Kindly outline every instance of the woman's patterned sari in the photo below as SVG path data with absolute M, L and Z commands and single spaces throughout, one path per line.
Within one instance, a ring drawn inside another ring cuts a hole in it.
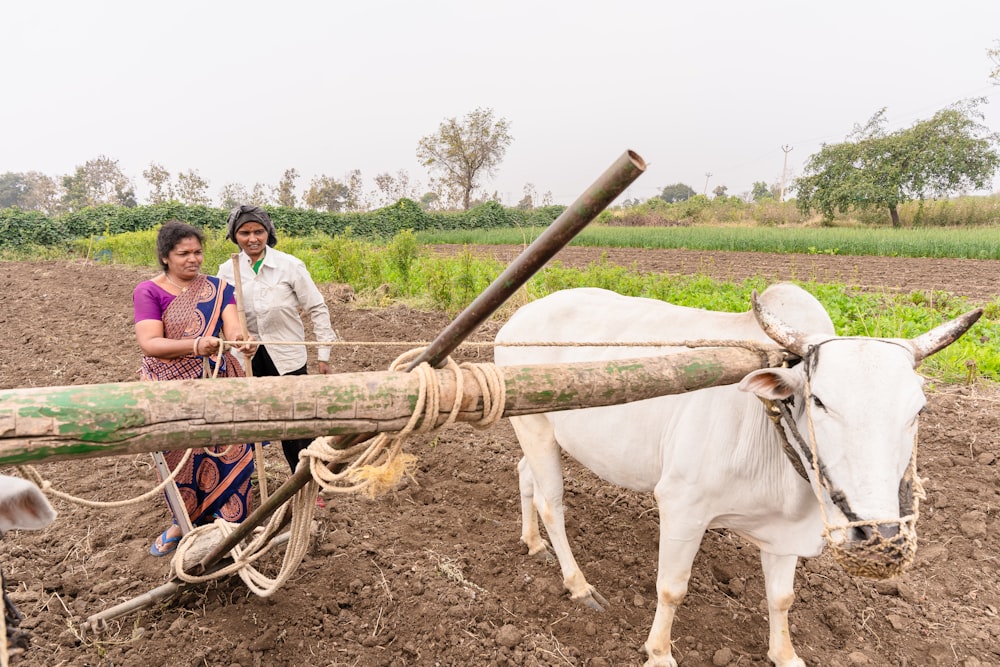
M 191 456 L 176 476 L 175 481 L 192 523 L 198 525 L 210 522 L 217 516 L 234 523 L 242 521 L 250 513 L 252 500 L 250 490 L 254 465 L 252 444 L 243 443 L 194 450 Z M 223 280 L 200 274 L 183 294 L 178 295 L 168 306 L 162 316 L 165 338 L 194 341 L 197 336 L 218 336 L 222 326 L 221 312 L 233 295 L 233 288 Z M 144 356 L 139 374 L 141 379 L 153 381 L 202 378 L 206 372 L 221 377 L 243 377 L 244 371 L 229 351 L 217 358 L 205 359 L 194 354 L 174 359 L 162 359 Z M 162 452 L 170 469 L 175 469 L 187 450 Z

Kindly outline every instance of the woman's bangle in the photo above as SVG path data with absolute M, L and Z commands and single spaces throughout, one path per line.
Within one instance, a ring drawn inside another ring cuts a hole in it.
M 200 356 L 198 351 L 198 347 L 201 339 L 202 339 L 202 336 L 199 336 L 194 339 L 193 346 L 193 354 L 196 356 Z

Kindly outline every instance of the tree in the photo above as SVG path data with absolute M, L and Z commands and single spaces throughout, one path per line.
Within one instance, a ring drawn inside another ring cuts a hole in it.
M 753 183 L 751 194 L 752 201 L 759 202 L 768 199 L 773 199 L 775 198 L 771 190 L 768 186 L 766 182 L 760 181 Z
M 676 184 L 665 186 L 659 196 L 663 200 L 668 203 L 672 203 L 684 201 L 694 196 L 697 193 L 689 186 L 682 183 L 676 183 Z
M 714 197 L 718 198 L 722 198 L 726 197 L 728 191 L 728 187 L 724 185 L 718 185 L 713 189 L 713 193 Z
M 23 174 L 24 179 L 27 189 L 22 195 L 20 207 L 25 210 L 41 211 L 47 214 L 57 213 L 62 193 L 59 183 L 54 178 L 36 171 L 31 171 Z
M 307 207 L 316 210 L 322 210 L 330 212 L 339 212 L 343 210 L 350 199 L 351 193 L 349 187 L 333 178 L 325 175 L 313 178 L 308 189 L 305 194 L 304 201 Z
M 255 183 L 250 195 L 248 203 L 262 207 L 270 204 L 271 202 L 269 194 L 271 188 L 261 183 Z
M 208 192 L 209 183 L 198 174 L 197 170 L 192 169 L 185 173 L 179 173 L 177 177 L 177 184 L 175 189 L 175 193 L 179 201 L 189 205 L 203 205 L 208 206 L 211 202 Z
M 369 210 L 370 204 L 364 193 L 364 183 L 360 169 L 355 169 L 347 173 L 345 182 L 348 189 L 348 196 L 345 205 L 345 209 L 349 211 L 360 211 Z
M 494 175 L 508 148 L 513 139 L 509 132 L 509 122 L 502 118 L 494 120 L 494 110 L 487 108 L 478 108 L 468 114 L 460 121 L 456 118 L 448 119 L 441 123 L 436 133 L 420 139 L 416 153 L 418 160 L 432 171 L 439 173 L 442 181 L 460 192 L 463 208 L 469 210 L 473 191 L 478 187 L 484 175 Z
M 296 197 L 294 193 L 295 182 L 300 176 L 296 169 L 292 168 L 285 170 L 283 177 L 274 191 L 274 196 L 276 201 L 279 206 L 294 207 L 296 204 Z
M 380 205 L 390 205 L 404 198 L 416 198 L 419 186 L 411 187 L 409 174 L 406 170 L 400 169 L 395 176 L 386 172 L 374 176 L 374 180 L 377 190 L 374 194 L 378 200 Z
M 99 156 L 76 168 L 74 174 L 62 177 L 64 192 L 61 203 L 63 209 L 67 211 L 76 211 L 86 207 L 107 204 L 115 204 L 134 207 L 136 205 L 134 187 L 118 166 L 118 161 L 104 156 Z
M 435 210 L 439 202 L 439 197 L 437 193 L 433 192 L 427 192 L 419 198 L 418 203 L 423 210 Z
M 988 132 L 981 122 L 983 117 L 977 108 L 985 100 L 977 99 L 951 106 L 935 113 L 931 119 L 914 123 L 911 127 L 890 133 L 886 129 L 885 108 L 879 111 L 863 126 L 856 126 L 846 142 L 823 146 L 819 152 L 809 158 L 802 177 L 796 180 L 798 206 L 802 211 L 819 210 L 828 222 L 836 212 L 846 213 L 850 210 L 887 209 L 893 226 L 899 226 L 898 206 L 908 200 L 947 196 L 957 192 L 987 188 L 1000 163 L 1000 155 L 997 151 L 998 135 Z
M 172 200 L 174 196 L 173 188 L 170 182 L 170 174 L 163 166 L 156 163 L 150 163 L 149 168 L 143 171 L 142 175 L 150 185 L 151 189 L 149 200 L 149 204 L 157 204 Z
M 447 210 L 454 207 L 461 201 L 462 197 L 461 193 L 456 186 L 447 183 L 444 179 L 431 176 L 428 184 L 429 190 L 437 195 L 436 206 L 437 210 Z
M 529 182 L 524 185 L 523 190 L 523 198 L 517 203 L 516 208 L 522 210 L 532 210 L 535 206 L 535 200 L 537 200 L 537 192 L 534 185 Z
M 8 172 L 0 175 L 0 209 L 13 207 L 24 208 L 23 201 L 28 189 L 28 185 L 23 173 Z
M 242 184 L 234 183 L 230 183 L 223 186 L 219 194 L 220 203 L 221 207 L 228 210 L 240 205 L 250 202 L 250 197 L 246 189 Z

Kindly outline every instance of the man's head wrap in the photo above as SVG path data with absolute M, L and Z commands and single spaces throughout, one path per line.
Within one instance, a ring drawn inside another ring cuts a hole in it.
M 275 228 L 269 214 L 261 207 L 249 205 L 241 205 L 231 209 L 227 222 L 227 239 L 236 243 L 236 233 L 241 226 L 248 222 L 259 222 L 266 230 L 268 235 L 267 246 L 274 247 L 277 242 Z

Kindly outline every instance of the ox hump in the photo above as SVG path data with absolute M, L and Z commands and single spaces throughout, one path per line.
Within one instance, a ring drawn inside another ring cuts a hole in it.
M 784 324 L 793 329 L 811 334 L 835 334 L 833 322 L 823 306 L 814 296 L 802 288 L 792 283 L 782 282 L 767 287 L 758 297 L 760 303 L 767 309 L 779 317 Z

